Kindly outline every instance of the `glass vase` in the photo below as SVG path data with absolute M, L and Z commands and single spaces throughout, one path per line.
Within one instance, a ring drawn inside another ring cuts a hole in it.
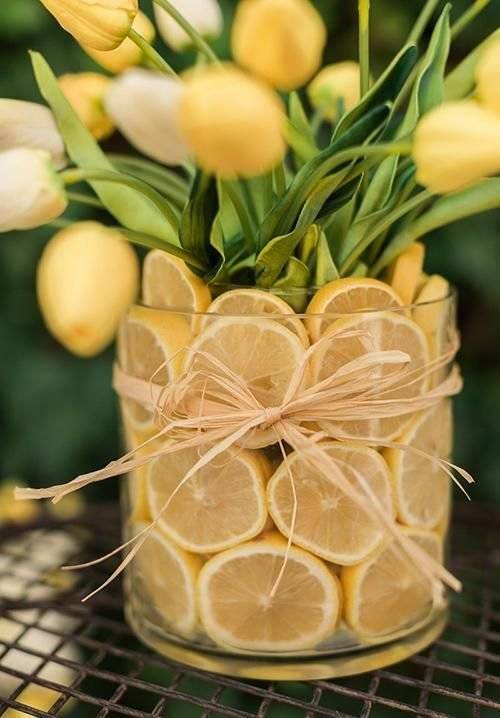
M 346 676 L 389 665 L 419 651 L 438 637 L 446 623 L 446 590 L 436 593 L 432 572 L 445 560 L 450 512 L 452 479 L 438 459 L 450 459 L 452 444 L 452 408 L 447 388 L 456 352 L 456 299 L 453 291 L 437 300 L 408 306 L 390 305 L 354 311 L 348 305 L 334 313 L 303 313 L 311 295 L 299 290 L 278 296 L 279 312 L 272 299 L 253 312 L 230 313 L 231 303 L 226 301 L 224 313 L 193 313 L 142 306 L 133 307 L 120 332 L 118 362 L 125 445 L 139 462 L 123 481 L 123 522 L 126 539 L 136 536 L 142 544 L 125 572 L 126 615 L 137 636 L 166 657 L 198 668 L 246 678 L 294 680 Z M 127 385 L 129 375 L 143 383 L 133 389 Z M 430 566 L 422 564 L 422 551 L 430 558 Z

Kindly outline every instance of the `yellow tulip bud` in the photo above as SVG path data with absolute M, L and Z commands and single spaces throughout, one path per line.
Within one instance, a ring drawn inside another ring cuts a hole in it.
M 299 87 L 308 81 L 320 67 L 322 54 L 326 40 L 326 29 L 322 19 L 309 0 L 242 0 L 238 5 L 232 30 L 232 50 L 234 58 L 241 65 L 278 88 L 285 90 L 289 90 Z
M 200 35 L 211 38 L 216 37 L 221 33 L 223 25 L 223 16 L 217 0 L 172 0 L 172 3 L 181 14 L 196 30 Z M 184 30 L 168 12 L 158 5 L 154 4 L 155 19 L 162 39 L 173 49 L 177 51 L 182 50 L 193 42 Z
M 83 44 L 82 47 L 87 54 L 97 63 L 105 69 L 114 74 L 118 74 L 133 66 L 140 64 L 143 58 L 142 50 L 130 39 L 126 38 L 118 48 L 108 51 L 97 50 Z M 148 42 L 151 44 L 154 40 L 155 36 L 155 28 L 153 24 L 145 14 L 139 11 L 134 20 L 132 28 Z
M 9 99 L 0 99 L 0 151 L 20 147 L 43 150 L 50 153 L 54 166 L 58 169 L 66 165 L 66 159 L 63 139 L 57 127 L 53 114 L 46 106 L 35 103 Z
M 71 34 L 81 44 L 97 50 L 113 50 L 119 46 L 128 34 L 138 10 L 138 0 L 40 0 L 47 10 L 54 16 L 61 26 Z
M 179 127 L 179 103 L 184 87 L 182 82 L 176 78 L 141 68 L 135 68 L 127 71 L 113 81 L 105 99 L 105 108 L 120 131 L 136 149 L 155 160 L 170 165 L 180 164 L 189 159 L 189 152 Z
M 59 84 L 64 94 L 82 121 L 96 139 L 101 140 L 110 136 L 114 129 L 113 122 L 105 112 L 103 102 L 105 94 L 111 82 L 108 77 L 95 73 L 65 74 L 59 78 Z
M 49 330 L 60 343 L 76 355 L 87 357 L 97 354 L 111 342 L 117 331 L 121 318 L 129 306 L 137 297 L 139 281 L 139 264 L 136 254 L 119 231 L 91 221 L 77 223 L 57 233 L 46 246 L 37 268 L 37 295 L 42 314 Z
M 500 114 L 500 39 L 488 45 L 481 58 L 476 69 L 477 92 L 478 98 L 488 109 Z
M 26 148 L 14 148 L 0 153 L 0 232 L 30 229 L 43 225 L 60 216 L 67 208 L 67 198 L 61 178 L 54 172 L 50 154 L 45 151 Z
M 344 109 L 347 113 L 358 104 L 360 97 L 360 70 L 357 62 L 347 61 L 325 66 L 312 81 L 308 88 L 308 93 L 311 104 L 320 111 L 325 118 L 333 121 L 337 118 L 340 102 Z
M 201 167 L 207 172 L 215 173 L 227 179 L 240 175 L 248 177 L 264 173 L 276 165 L 282 158 L 286 149 L 283 135 L 284 127 L 284 112 L 279 98 L 264 84 L 231 67 L 216 68 L 212 67 L 190 73 L 187 77 L 185 89 L 181 97 L 179 111 L 181 130 Z
M 417 181 L 435 194 L 444 194 L 461 189 L 487 176 L 500 172 L 500 118 L 470 99 L 465 101 L 444 103 L 425 115 L 418 125 L 415 135 L 413 155 L 417 170 Z

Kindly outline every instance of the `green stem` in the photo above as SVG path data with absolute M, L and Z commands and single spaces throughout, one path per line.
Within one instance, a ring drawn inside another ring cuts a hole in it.
M 239 188 L 230 181 L 222 181 L 221 183 L 224 190 L 226 192 L 232 203 L 241 225 L 246 242 L 247 247 L 252 253 L 255 248 L 255 234 L 250 215 L 247 208 L 240 195 Z
M 431 18 L 436 8 L 441 2 L 441 0 L 427 0 L 418 17 L 408 37 L 407 42 L 417 44 L 419 41 L 424 30 Z
M 92 181 L 100 181 L 121 184 L 133 188 L 149 199 L 162 213 L 170 223 L 174 229 L 178 229 L 178 221 L 177 216 L 163 196 L 156 190 L 146 183 L 130 175 L 120 173 L 109 170 L 98 170 L 75 168 L 61 171 L 60 175 L 66 186 L 77 184 L 83 181 L 87 182 Z
M 149 235 L 136 232 L 117 226 L 116 229 L 120 231 L 130 242 L 151 249 L 160 249 L 181 259 L 193 268 L 203 272 L 207 272 L 207 268 L 204 263 L 188 251 L 180 247 L 158 239 Z
M 368 232 L 343 262 L 340 268 L 340 275 L 345 276 L 357 261 L 360 256 L 377 237 L 402 217 L 431 198 L 432 194 L 428 191 L 424 190 L 388 214 L 379 222 L 375 226 L 370 232 Z
M 43 226 L 50 228 L 54 228 L 59 230 L 67 228 L 74 224 L 74 220 L 71 220 L 61 217 L 53 220 L 45 225 Z
M 488 6 L 491 0 L 475 0 L 474 4 L 470 6 L 466 12 L 455 22 L 451 29 L 451 37 L 453 41 L 457 36 L 461 34 L 466 27 Z
M 359 31 L 358 32 L 359 51 L 360 73 L 360 89 L 362 98 L 367 92 L 370 85 L 370 35 L 369 31 L 370 21 L 370 0 L 358 0 Z
M 129 30 L 129 39 L 137 45 L 152 64 L 152 65 L 163 73 L 177 77 L 177 73 L 175 71 L 153 47 L 138 33 L 132 28 Z
M 78 203 L 87 206 L 95 208 L 104 210 L 106 208 L 98 198 L 87 195 L 83 193 L 75 192 L 67 192 L 67 196 L 70 201 Z
M 219 64 L 219 59 L 200 34 L 168 0 L 154 0 L 154 2 L 166 11 L 180 26 L 190 38 L 197 49 L 206 56 L 209 61 L 216 64 Z

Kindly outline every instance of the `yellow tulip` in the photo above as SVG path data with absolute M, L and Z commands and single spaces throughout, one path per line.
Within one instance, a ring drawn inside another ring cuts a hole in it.
M 438 194 L 444 194 L 461 189 L 487 176 L 500 172 L 500 117 L 470 100 L 442 104 L 423 117 L 416 129 L 413 151 L 413 155 L 417 170 L 417 180 L 432 192 Z
M 54 16 L 61 26 L 71 34 L 80 44 L 88 46 L 97 50 L 113 50 L 119 46 L 128 34 L 138 10 L 138 0 L 40 0 L 47 10 Z
M 320 67 L 322 54 L 326 40 L 326 29 L 322 19 L 309 0 L 242 0 L 238 6 L 233 24 L 231 41 L 233 56 L 239 64 L 283 91 L 299 87 L 308 81 Z
M 118 48 L 108 51 L 101 51 L 85 45 L 81 45 L 85 52 L 97 63 L 111 73 L 118 74 L 133 66 L 140 64 L 143 58 L 143 54 L 140 48 L 130 39 L 126 38 Z M 155 28 L 153 24 L 145 14 L 139 11 L 134 20 L 132 28 L 148 42 L 151 44 L 154 40 L 155 36 Z
M 97 73 L 87 72 L 75 74 L 65 74 L 59 78 L 59 84 L 64 94 L 82 121 L 96 139 L 101 140 L 110 136 L 114 129 L 113 122 L 105 112 L 103 102 L 105 94 L 111 82 L 110 78 Z
M 312 105 L 319 110 L 325 118 L 333 121 L 337 118 L 339 103 L 342 102 L 345 112 L 349 111 L 358 104 L 360 97 L 360 68 L 356 62 L 346 61 L 325 66 L 312 81 L 308 88 L 308 94 Z
M 57 340 L 70 351 L 82 357 L 92 356 L 103 350 L 114 338 L 123 315 L 129 306 L 137 297 L 139 282 L 139 266 L 136 254 L 119 231 L 91 221 L 77 223 L 57 233 L 46 246 L 37 268 L 37 292 L 39 305 L 47 327 Z
M 226 66 L 222 68 L 207 68 L 190 73 L 186 79 L 186 85 L 180 101 L 179 112 L 181 131 L 201 167 L 206 171 L 229 179 L 239 175 L 249 177 L 264 173 L 276 165 L 282 158 L 286 149 L 283 135 L 284 125 L 284 114 L 280 100 L 266 85 L 235 68 Z
M 50 154 L 47 151 L 18 147 L 0 153 L 0 232 L 30 229 L 43 225 L 59 217 L 67 208 L 67 199 L 63 184 L 59 176 L 55 173 Z
M 64 167 L 67 163 L 63 139 L 58 129 L 52 112 L 44 105 L 25 101 L 1 98 L 0 103 L 0 151 L 20 147 L 43 150 L 50 153 L 54 166 L 58 169 Z
M 481 58 L 476 70 L 477 90 L 478 99 L 489 109 L 500 114 L 500 39 L 488 45 Z

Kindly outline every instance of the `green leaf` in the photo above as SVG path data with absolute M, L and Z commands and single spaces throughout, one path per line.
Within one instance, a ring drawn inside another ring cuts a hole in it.
M 209 242 L 211 247 L 213 248 L 216 259 L 211 269 L 204 277 L 207 282 L 223 282 L 226 278 L 226 260 L 225 253 L 224 236 L 220 219 L 220 214 L 214 220 L 211 228 Z
M 320 213 L 325 203 L 338 187 L 338 178 L 334 175 L 322 180 L 315 191 L 311 194 L 305 203 L 299 216 L 296 226 L 292 232 L 273 238 L 261 251 L 257 257 L 256 266 L 257 280 L 260 285 L 266 287 L 273 286 L 286 264 L 305 235 Z M 352 182 L 350 193 L 339 192 L 338 207 L 350 200 L 358 184 Z M 332 204 L 332 210 L 337 207 Z
M 412 224 L 396 236 L 387 247 L 370 273 L 374 276 L 378 274 L 396 257 L 415 241 L 424 235 L 438 228 L 470 216 L 486 211 L 500 208 L 500 178 L 491 178 L 482 181 L 464 190 L 441 197 L 434 202 L 430 209 Z
M 314 271 L 314 284 L 316 287 L 320 287 L 329 282 L 338 279 L 340 275 L 333 259 L 325 233 L 321 231 L 318 239 L 316 251 L 316 259 Z
M 288 127 L 290 130 L 290 135 L 287 131 L 290 146 L 294 149 L 295 153 L 296 167 L 300 168 L 304 162 L 313 157 L 319 152 L 314 133 L 312 129 L 300 98 L 297 91 L 290 92 L 289 103 L 289 120 Z M 297 135 L 302 138 L 302 145 L 296 148 L 293 141 Z M 305 146 L 305 152 L 302 150 Z
M 310 226 L 305 235 L 299 244 L 298 251 L 298 257 L 304 264 L 309 266 L 311 258 L 314 256 L 321 231 L 319 225 L 314 224 Z
M 95 169 L 114 170 L 114 168 L 90 133 L 82 123 L 65 97 L 50 67 L 41 54 L 32 51 L 31 57 L 36 79 L 42 95 L 52 109 L 59 129 L 64 139 L 68 154 L 75 164 L 84 169 Z M 125 227 L 133 231 L 153 236 L 178 245 L 179 242 L 176 229 L 150 200 L 132 188 L 100 181 L 90 183 L 96 193 L 111 214 Z
M 328 161 L 335 157 L 341 151 L 364 143 L 368 138 L 381 129 L 389 114 L 389 108 L 385 105 L 374 109 L 356 123 L 340 137 L 318 155 L 304 165 L 298 172 L 285 193 L 276 204 L 272 212 L 270 212 L 261 226 L 259 238 L 259 247 L 263 247 L 275 236 L 289 231 L 308 196 L 315 186 L 329 171 Z
M 198 172 L 194 180 L 189 200 L 182 215 L 180 233 L 180 245 L 196 256 L 208 262 L 210 261 L 209 253 L 211 232 L 213 223 L 218 211 L 218 201 L 216 181 L 213 177 L 206 175 L 202 172 Z
M 177 209 L 182 210 L 186 204 L 189 196 L 189 187 L 188 182 L 172 170 L 157 164 L 152 161 L 140 157 L 108 153 L 107 157 L 117 170 L 136 176 L 149 184 L 166 197 Z
M 387 103 L 393 102 L 401 90 L 415 65 L 418 55 L 417 48 L 412 42 L 403 47 L 383 73 L 357 106 L 344 116 L 337 126 L 335 132 L 335 137 L 338 137 L 344 133 L 374 108 Z
M 444 95 L 444 78 L 450 46 L 450 15 L 451 5 L 447 4 L 434 28 L 427 50 L 419 66 L 419 71 L 414 84 L 406 115 L 397 133 L 397 137 L 405 137 L 413 132 L 421 116 L 436 106 L 442 103 Z
M 451 72 L 445 77 L 445 101 L 452 101 L 459 100 L 468 96 L 474 90 L 475 84 L 475 71 L 482 54 L 489 45 L 496 40 L 500 39 L 500 28 L 495 31 L 479 45 Z
M 310 279 L 310 273 L 308 268 L 305 264 L 295 257 L 290 257 L 283 274 L 274 284 L 274 288 L 280 289 L 280 296 L 284 299 L 293 307 L 296 312 L 300 312 L 304 311 L 307 301 L 307 289 Z M 305 291 L 296 291 L 303 287 Z
M 336 258 L 341 247 L 345 239 L 350 226 L 351 226 L 357 205 L 357 193 L 355 193 L 349 202 L 332 215 L 323 226 L 332 256 Z

